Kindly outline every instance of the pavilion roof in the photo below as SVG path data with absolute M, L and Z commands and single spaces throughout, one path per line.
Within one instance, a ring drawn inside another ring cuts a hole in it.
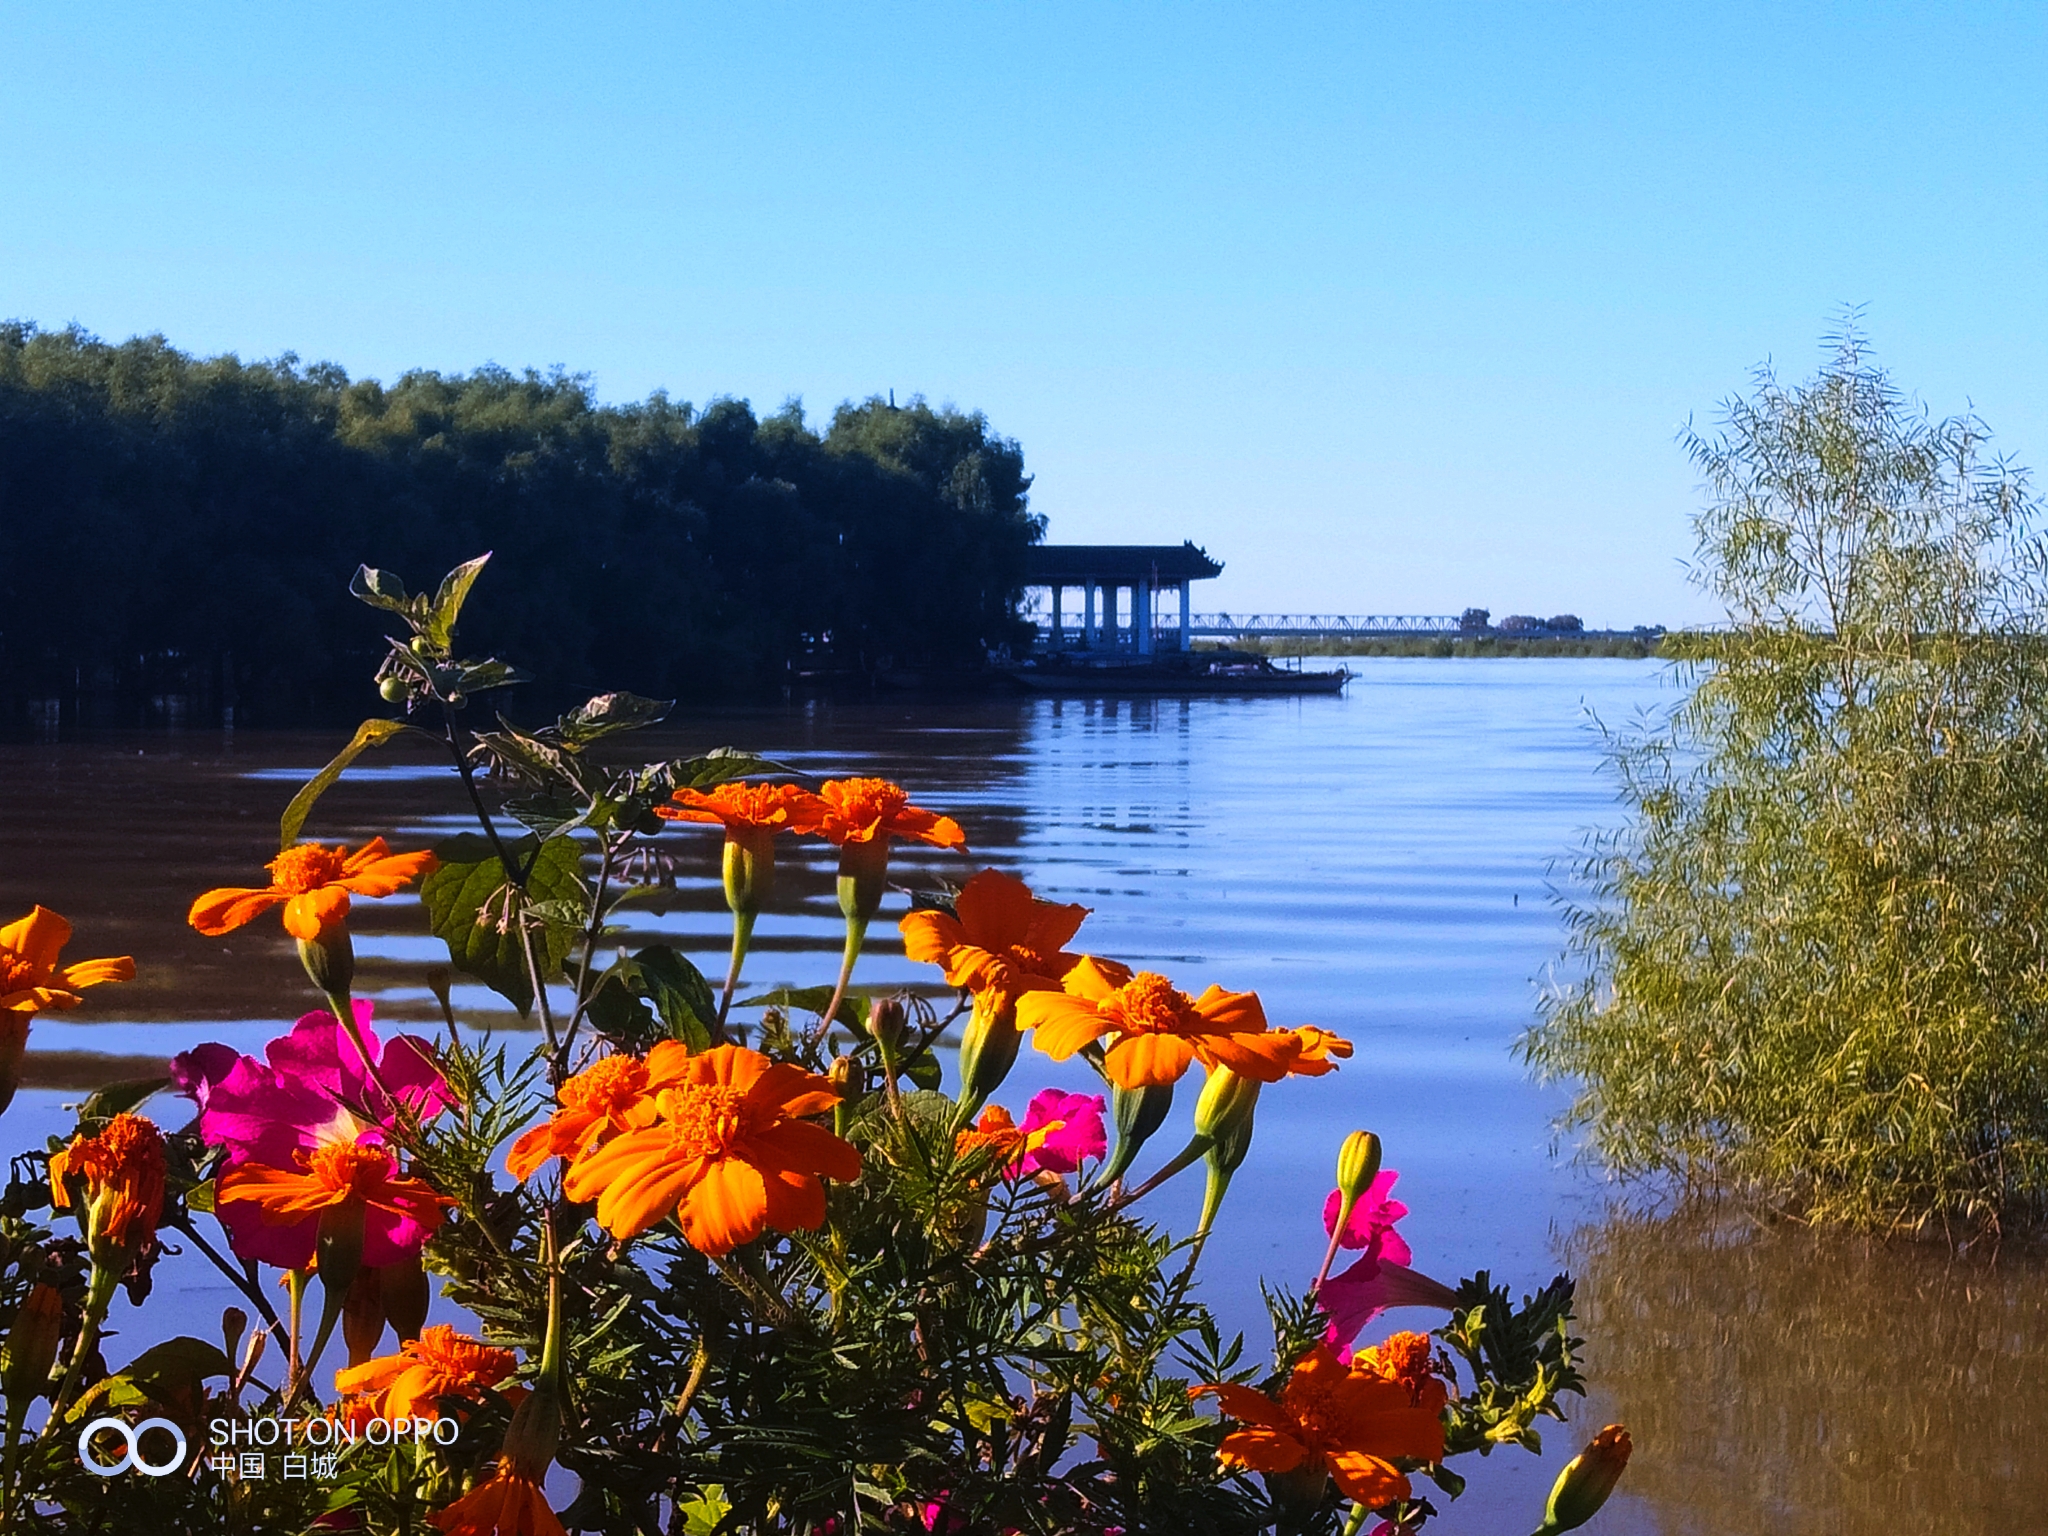
M 1178 546 L 1112 545 L 1037 545 L 1026 549 L 1025 580 L 1030 585 L 1079 584 L 1087 580 L 1121 583 L 1147 579 L 1162 582 L 1212 578 L 1221 574 L 1224 566 L 1190 541 Z

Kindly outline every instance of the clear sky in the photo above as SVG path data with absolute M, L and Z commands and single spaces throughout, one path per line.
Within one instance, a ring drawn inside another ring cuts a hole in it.
M 588 371 L 602 397 L 740 395 L 766 411 L 796 394 L 812 413 L 888 388 L 980 410 L 1023 445 L 1055 541 L 1200 541 L 1229 566 L 1197 606 L 1398 612 L 1569 610 L 1614 625 L 1711 616 L 1683 579 L 1695 478 L 1672 437 L 1768 359 L 1804 376 L 1834 311 L 1859 301 L 1881 360 L 1940 413 L 1975 403 L 2012 456 L 2048 466 L 2047 6 L 1968 5 L 943 4 L 935 5 L 145 5 L 0 6 L 0 314 L 117 337 L 155 330 L 196 351 L 336 360 L 356 375 L 497 364 Z

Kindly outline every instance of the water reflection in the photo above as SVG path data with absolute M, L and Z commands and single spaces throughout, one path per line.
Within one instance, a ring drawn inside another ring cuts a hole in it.
M 1908 1532 L 2016 1532 L 2042 1529 L 2048 1470 L 2034 1439 L 2048 1416 L 2048 1267 L 2037 1254 L 1955 1257 L 1943 1250 L 1832 1237 L 1726 1218 L 1624 1219 L 1577 1234 L 1572 1243 L 1597 1395 L 1587 1417 L 1626 1419 L 1637 1446 L 1627 1477 L 1630 1529 L 1699 1536 L 1902 1536 Z

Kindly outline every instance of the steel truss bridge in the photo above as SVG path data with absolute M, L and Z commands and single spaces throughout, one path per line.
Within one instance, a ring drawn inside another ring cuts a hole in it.
M 1190 638 L 1262 639 L 1267 638 L 1321 639 L 1453 635 L 1462 633 L 1460 616 L 1422 615 L 1370 615 L 1257 613 L 1214 613 L 1191 613 L 1189 629 Z

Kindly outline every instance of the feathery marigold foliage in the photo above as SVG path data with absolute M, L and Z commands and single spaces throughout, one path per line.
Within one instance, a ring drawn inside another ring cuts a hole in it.
M 1587 842 L 1567 905 L 1572 982 L 1550 992 L 1522 1049 L 1540 1074 L 1580 1083 L 1569 1117 L 1615 1169 L 1748 1197 L 1808 1219 L 1872 1229 L 1968 1232 L 2038 1218 L 2048 1197 L 2048 579 L 2025 475 L 1985 454 L 1986 430 L 1973 416 L 1931 421 L 1871 360 L 1851 317 L 1817 378 L 1794 387 L 1761 370 L 1753 395 L 1729 403 L 1720 433 L 1685 437 L 1712 495 L 1697 519 L 1697 581 L 1726 606 L 1726 627 L 1671 637 L 1690 695 L 1666 714 L 1609 737 L 1628 823 Z

